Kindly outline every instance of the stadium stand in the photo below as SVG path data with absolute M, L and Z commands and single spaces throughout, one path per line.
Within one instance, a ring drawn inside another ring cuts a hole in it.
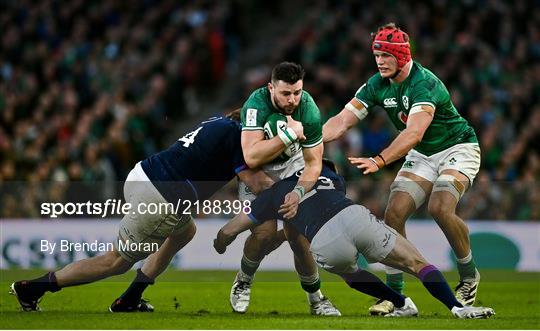
M 370 49 L 370 32 L 383 23 L 394 21 L 406 29 L 412 38 L 413 58 L 432 70 L 445 82 L 458 109 L 477 131 L 482 149 L 482 168 L 473 187 L 460 204 L 460 213 L 467 219 L 540 220 L 540 28 L 534 22 L 540 21 L 540 7 L 533 1 L 436 1 L 431 3 L 408 1 L 332 1 L 300 2 L 305 10 L 299 11 L 294 22 L 280 20 L 283 5 L 268 13 L 276 25 L 290 25 L 287 34 L 270 36 L 274 47 L 265 51 L 259 65 L 242 69 L 244 78 L 229 82 L 230 70 L 251 46 L 245 40 L 255 32 L 251 24 L 264 11 L 245 1 L 140 1 L 125 3 L 121 1 L 37 1 L 4 1 L 0 13 L 0 149 L 0 182 L 22 181 L 24 188 L 13 190 L 2 184 L 0 207 L 2 218 L 39 217 L 38 201 L 68 194 L 64 186 L 54 185 L 34 190 L 31 183 L 76 181 L 83 183 L 103 182 L 99 192 L 104 197 L 117 195 L 115 181 L 122 181 L 135 162 L 170 144 L 169 134 L 178 123 L 202 111 L 199 105 L 214 96 L 228 84 L 240 84 L 240 92 L 228 95 L 227 105 L 240 105 L 251 90 L 266 83 L 271 65 L 285 59 L 301 63 L 306 69 L 305 89 L 313 95 L 326 119 L 339 111 L 361 84 L 376 71 Z M 381 110 L 372 115 L 343 139 L 327 146 L 326 155 L 337 162 L 341 171 L 349 181 L 349 194 L 382 217 L 389 188 L 400 162 L 375 176 L 363 177 L 345 161 L 347 155 L 372 155 L 387 145 L 395 134 Z

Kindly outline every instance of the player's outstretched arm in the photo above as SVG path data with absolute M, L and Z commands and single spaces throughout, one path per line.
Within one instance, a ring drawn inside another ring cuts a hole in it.
M 376 172 L 386 165 L 399 159 L 405 155 L 421 141 L 425 132 L 432 121 L 435 109 L 426 105 L 422 105 L 420 109 L 409 115 L 406 128 L 395 138 L 389 146 L 376 156 L 368 158 L 358 157 L 349 157 L 349 161 L 359 169 L 363 170 L 363 174 L 367 174 Z
M 274 181 L 263 171 L 259 169 L 246 169 L 237 174 L 240 180 L 245 183 L 248 187 L 253 193 L 258 194 L 262 191 L 269 188 L 273 185 Z
M 247 230 L 255 225 L 244 212 L 238 214 L 219 230 L 216 239 L 214 239 L 214 248 L 219 254 L 223 254 L 226 250 L 226 247 L 232 243 L 236 239 L 237 235 Z
M 389 146 L 380 153 L 387 164 L 388 164 L 397 160 L 404 156 L 419 143 L 422 139 L 426 130 L 432 122 L 435 110 L 433 107 L 426 105 L 422 105 L 420 109 L 416 111 L 412 109 L 407 121 L 407 126 L 392 142 Z
M 353 112 L 346 108 L 343 108 L 341 112 L 335 116 L 329 119 L 323 126 L 323 141 L 324 143 L 332 141 L 338 139 L 349 129 L 358 123 L 359 119 Z

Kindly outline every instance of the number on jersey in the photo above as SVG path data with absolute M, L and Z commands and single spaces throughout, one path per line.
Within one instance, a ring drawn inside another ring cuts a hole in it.
M 202 128 L 202 126 L 197 129 L 189 133 L 188 133 L 177 140 L 184 142 L 183 147 L 188 147 L 193 143 L 194 143 L 195 138 L 199 132 Z
M 326 177 L 322 176 L 319 177 L 320 183 L 305 195 L 302 200 L 303 201 L 316 194 L 318 189 L 319 190 L 330 190 L 330 189 L 334 190 L 336 189 L 334 184 L 332 180 Z

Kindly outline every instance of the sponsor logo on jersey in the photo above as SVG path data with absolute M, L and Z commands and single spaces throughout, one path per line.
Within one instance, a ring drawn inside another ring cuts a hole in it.
M 383 100 L 383 103 L 384 107 L 397 107 L 398 104 L 397 103 L 396 98 L 387 98 Z
M 398 119 L 405 124 L 406 124 L 408 119 L 408 115 L 407 115 L 402 111 L 400 111 L 397 115 Z
M 257 125 L 256 121 L 257 117 L 257 109 L 252 108 L 248 108 L 247 110 L 246 119 L 246 126 L 255 126 Z
M 402 102 L 405 109 L 409 109 L 409 100 L 407 96 L 402 96 Z
M 452 165 L 456 165 L 454 164 L 458 161 L 453 157 L 449 160 L 449 164 Z

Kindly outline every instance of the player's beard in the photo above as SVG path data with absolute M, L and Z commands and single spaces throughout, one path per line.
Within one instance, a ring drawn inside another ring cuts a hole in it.
M 285 115 L 290 115 L 295 111 L 298 106 L 299 105 L 292 106 L 294 107 L 290 110 L 280 107 L 278 101 L 276 97 L 273 97 L 275 108 L 281 113 Z

